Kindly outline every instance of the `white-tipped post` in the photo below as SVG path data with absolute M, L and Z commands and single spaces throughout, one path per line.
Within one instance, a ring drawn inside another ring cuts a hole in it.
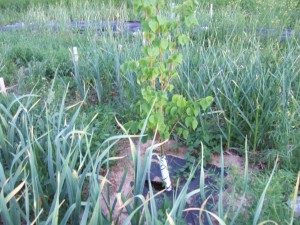
M 173 11 L 175 6 L 175 4 L 173 1 L 171 4 L 171 19 L 174 19 L 175 15 Z
M 166 156 L 164 155 L 160 157 L 159 156 L 160 168 L 162 176 L 162 179 L 165 184 L 165 190 L 167 191 L 171 191 L 172 189 L 171 180 L 169 174 L 168 167 L 166 159 Z
M 73 47 L 73 55 L 75 63 L 78 63 L 79 59 L 79 57 L 77 47 Z
M 0 78 L 0 93 L 1 93 L 6 96 L 7 94 L 5 85 L 4 80 L 1 76 Z
M 210 19 L 214 18 L 213 17 L 213 4 L 210 4 Z

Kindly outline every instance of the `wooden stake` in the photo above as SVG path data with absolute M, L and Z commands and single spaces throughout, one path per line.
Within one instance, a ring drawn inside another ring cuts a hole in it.
M 0 92 L 4 95 L 6 96 L 7 94 L 5 85 L 4 80 L 1 76 L 0 78 Z

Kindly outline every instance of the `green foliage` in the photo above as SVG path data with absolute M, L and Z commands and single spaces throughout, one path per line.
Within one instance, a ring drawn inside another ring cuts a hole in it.
M 246 199 L 247 199 L 247 205 L 244 205 L 243 207 L 247 215 L 245 224 L 251 224 L 255 217 L 255 216 L 259 216 L 259 221 L 262 221 L 270 219 L 274 221 L 279 224 L 285 221 L 287 224 L 289 221 L 291 212 L 291 208 L 286 204 L 287 201 L 292 199 L 293 190 L 294 190 L 296 181 L 296 177 L 294 173 L 285 170 L 277 169 L 268 187 L 265 192 L 263 191 L 270 178 L 270 173 L 262 174 L 254 174 L 250 175 L 251 183 L 248 184 Z M 230 185 L 234 185 L 235 195 L 241 196 L 242 189 L 241 191 L 242 183 L 240 185 L 241 179 L 238 174 Z M 257 205 L 262 195 L 264 196 L 264 200 L 262 205 L 260 205 L 261 209 L 259 211 L 253 206 Z M 236 223 L 240 223 L 245 220 L 244 214 L 240 214 L 237 219 Z
M 91 125 L 96 118 L 95 116 L 86 118 L 80 115 L 82 102 L 72 105 L 66 104 L 67 91 L 57 98 L 57 83 L 53 82 L 46 100 L 33 93 L 18 97 L 10 95 L 6 96 L 0 95 L 0 185 L 1 193 L 0 220 L 8 224 L 17 224 L 30 223 L 36 220 L 39 223 L 65 224 L 69 223 L 76 224 L 80 222 L 84 223 L 100 223 L 107 220 L 103 218 L 102 214 L 98 215 L 99 209 L 99 197 L 106 182 L 105 177 L 100 176 L 100 170 L 107 165 L 108 156 L 113 154 L 112 149 L 119 137 L 107 139 L 102 132 L 106 130 L 99 122 Z M 103 124 L 108 122 L 109 114 L 99 116 L 105 116 Z M 87 192 L 87 188 L 93 190 Z M 94 141 L 93 136 L 97 136 Z M 99 216 L 89 216 L 94 214 Z
M 297 83 L 298 65 L 297 56 L 299 55 L 297 38 L 293 37 L 284 43 L 278 44 L 278 37 L 265 38 L 254 32 L 256 28 L 268 27 L 274 16 L 273 9 L 281 4 L 277 3 L 269 7 L 270 13 L 263 19 L 253 11 L 246 14 L 239 7 L 232 9 L 222 6 L 215 8 L 215 16 L 211 22 L 209 31 L 205 32 L 189 33 L 191 44 L 179 47 L 184 62 L 177 69 L 181 79 L 174 79 L 171 87 L 175 93 L 180 93 L 193 102 L 197 99 L 210 95 L 214 96 L 216 101 L 213 109 L 224 110 L 224 114 L 209 117 L 217 126 L 219 130 L 218 136 L 222 135 L 227 141 L 227 147 L 240 147 L 243 143 L 244 136 L 248 136 L 251 148 L 264 153 L 263 163 L 269 162 L 267 156 L 272 156 L 278 153 L 282 156 L 285 164 L 295 170 L 299 167 L 297 157 L 299 146 L 296 141 L 299 132 L 298 117 L 299 99 Z M 127 107 L 128 115 L 132 114 L 136 99 L 140 94 L 140 88 L 136 83 L 136 78 L 134 73 L 129 72 L 120 76 L 118 64 L 133 58 L 140 58 L 139 48 L 140 44 L 139 38 L 131 39 L 110 34 L 95 39 L 93 32 L 80 35 L 61 29 L 57 33 L 48 31 L 34 32 L 1 33 L 1 55 L 2 61 L 1 76 L 5 78 L 7 86 L 19 85 L 19 91 L 24 92 L 30 91 L 34 85 L 38 84 L 37 88 L 46 89 L 55 72 L 63 77 L 65 84 L 69 82 L 73 97 L 77 93 L 69 48 L 80 43 L 79 49 L 80 57 L 79 68 L 83 83 L 92 90 L 97 90 L 99 103 L 112 103 L 116 100 Z M 95 10 L 91 10 L 92 5 L 87 4 L 87 8 L 69 10 L 65 7 L 33 8 L 25 15 L 19 15 L 10 14 L 15 18 L 20 16 L 33 23 L 49 23 L 53 18 L 64 23 L 71 19 L 86 18 L 85 10 L 89 10 L 89 15 L 97 20 L 102 18 L 93 12 L 98 11 L 106 15 L 101 9 L 101 5 Z M 201 24 L 205 19 L 207 8 L 200 6 L 197 10 L 196 18 Z M 122 51 L 113 51 L 119 42 L 123 45 Z M 111 15 L 121 14 L 120 10 L 116 12 L 114 8 L 110 8 Z M 285 22 L 281 21 L 277 27 L 288 27 Z M 168 42 L 162 40 L 162 47 L 166 47 Z M 194 139 L 202 139 L 200 135 Z M 214 134 L 208 134 L 214 136 L 216 132 L 214 127 Z M 197 47 L 200 42 L 202 47 Z M 284 91 L 279 93 L 279 88 Z M 240 32 L 245 29 L 246 33 Z
M 185 143 L 190 147 L 192 156 L 200 157 L 201 140 L 208 151 L 204 151 L 205 161 L 213 151 L 219 151 L 221 135 L 226 147 L 247 155 L 243 147 L 245 137 L 248 137 L 251 159 L 255 158 L 266 170 L 259 170 L 259 175 L 251 175 L 250 182 L 237 171 L 228 169 L 235 179 L 229 186 L 232 193 L 218 205 L 218 215 L 228 224 L 252 224 L 260 196 L 268 181 L 275 156 L 279 154 L 279 166 L 266 192 L 259 220 L 271 219 L 279 223 L 289 223 L 291 210 L 286 204 L 295 186 L 295 174 L 299 169 L 300 102 L 299 81 L 299 37 L 295 35 L 280 43 L 281 28 L 293 28 L 296 35 L 299 30 L 299 1 L 294 0 L 240 1 L 217 0 L 201 2 L 195 15 L 200 26 L 209 24 L 209 29 L 205 31 L 196 28 L 191 32 L 186 26 L 195 22 L 193 18 L 182 20 L 179 28 L 169 24 L 171 14 L 166 13 L 171 7 L 167 4 L 162 7 L 158 16 L 144 25 L 148 30 L 152 47 L 140 53 L 142 38 L 123 33 L 119 34 L 108 31 L 99 35 L 92 29 L 82 33 L 63 27 L 72 21 L 107 21 L 137 19 L 122 5 L 118 8 L 91 1 L 75 1 L 71 4 L 53 4 L 22 5 L 22 0 L 0 2 L 7 5 L 1 9 L 0 24 L 5 25 L 21 21 L 37 24 L 39 29 L 34 31 L 26 29 L 14 32 L 0 32 L 0 76 L 4 78 L 10 94 L 6 97 L 0 95 L 0 223 L 11 224 L 31 224 L 36 219 L 37 223 L 73 223 L 117 224 L 119 219 L 112 216 L 119 207 L 116 200 L 106 202 L 102 200 L 105 178 L 99 175 L 107 165 L 108 155 L 113 156 L 115 149 L 110 146 L 114 140 L 102 141 L 116 131 L 113 114 L 125 121 L 131 120 L 131 129 L 135 134 L 142 128 L 139 119 L 140 112 L 133 109 L 147 77 L 136 76 L 132 71 L 142 67 L 149 67 L 147 57 L 157 58 L 157 49 L 167 52 L 162 60 L 168 60 L 170 49 L 174 49 L 177 56 L 169 59 L 178 65 L 168 88 L 167 95 L 159 94 L 161 102 L 166 101 L 172 106 L 167 110 L 177 118 L 179 107 L 185 113 L 173 130 L 190 126 Z M 69 49 L 77 45 L 79 52 L 79 70 L 82 81 L 90 91 L 77 116 L 77 105 L 71 107 L 77 100 L 77 88 L 73 76 L 74 72 Z M 163 221 L 158 221 L 158 210 L 152 193 L 149 198 L 137 202 L 130 212 L 139 207 L 141 217 L 151 224 L 168 223 L 168 214 L 159 213 Z M 197 100 L 209 95 L 214 96 L 214 104 L 205 110 L 200 107 L 195 112 L 193 106 Z M 140 174 L 136 193 L 140 193 L 146 169 L 136 160 L 136 171 Z M 167 36 L 156 42 L 153 33 L 157 33 L 160 25 L 174 30 Z M 132 63 L 126 73 L 120 74 L 120 63 L 142 57 L 146 58 Z M 181 211 L 165 205 L 176 224 L 180 223 Z M 43 26 L 55 20 L 64 26 L 55 31 Z M 139 106 L 143 112 L 150 111 L 151 104 L 143 100 Z M 166 63 L 160 64 L 157 60 L 153 74 L 166 69 Z M 150 121 L 166 121 L 167 117 L 157 113 Z M 262 28 L 276 28 L 267 36 L 257 31 Z M 48 91 L 55 73 L 60 82 L 56 82 L 48 97 Z M 214 5 L 214 17 L 209 21 L 209 3 Z M 109 205 L 109 214 L 103 215 L 99 206 Z M 184 204 L 189 193 L 181 196 L 176 204 Z M 69 91 L 62 105 L 62 97 L 69 82 Z M 196 123 L 188 117 L 196 116 L 198 125 L 195 131 Z M 152 72 L 144 71 L 147 76 L 153 76 Z M 178 100 L 171 101 L 176 92 Z M 122 183 L 117 190 L 122 194 Z M 235 203 L 230 205 L 229 199 L 234 199 Z M 296 217 L 293 224 L 300 224 Z M 98 117 L 89 124 L 98 112 Z M 131 152 L 138 151 L 137 145 Z M 161 88 L 157 80 L 156 87 Z M 145 96 L 149 95 L 145 87 Z M 129 196 L 128 201 L 135 202 Z M 122 51 L 117 47 L 122 44 Z
M 95 0 L 87 0 L 83 1 L 77 0 L 18 0 L 10 1 L 0 0 L 0 9 L 4 10 L 7 9 L 13 9 L 17 11 L 23 11 L 35 5 L 42 5 L 46 6 L 53 5 L 70 6 L 75 5 L 94 2 L 98 2 Z M 124 5 L 124 2 L 119 0 L 103 0 L 103 3 L 108 4 L 108 3 L 112 3 L 116 5 L 120 5 L 123 3 Z M 129 3 L 129 2 L 130 1 L 126 2 Z
M 123 209 L 129 213 L 123 224 L 137 224 L 140 220 L 144 224 L 164 224 L 171 220 L 176 224 L 183 224 L 182 211 L 190 197 L 205 194 L 204 182 L 203 157 L 203 148 L 200 162 L 201 166 L 200 189 L 188 192 L 188 186 L 195 173 L 194 167 L 190 172 L 187 181 L 180 191 L 171 206 L 166 198 L 163 204 L 165 211 L 160 210 L 162 205 L 154 201 L 158 194 L 154 194 L 151 185 L 148 198 L 142 196 L 146 176 L 149 171 L 154 149 L 160 147 L 163 143 L 151 145 L 142 156 L 141 141 L 150 113 L 145 120 L 139 140 L 139 144 L 135 145 L 131 139 L 135 136 L 124 135 L 111 137 L 101 143 L 95 152 L 91 144 L 99 130 L 93 132 L 91 128 L 96 118 L 79 121 L 82 104 L 66 105 L 66 93 L 57 101 L 53 100 L 54 82 L 50 88 L 48 101 L 40 101 L 38 95 L 32 94 L 17 97 L 12 95 L 0 96 L 0 189 L 0 221 L 6 224 L 42 223 L 63 224 L 106 224 L 119 223 Z M 242 220 L 236 220 L 237 223 L 241 221 L 245 222 L 245 215 L 251 218 L 256 214 L 260 216 L 259 220 L 270 219 L 277 221 L 290 220 L 290 209 L 281 203 L 290 197 L 296 180 L 292 173 L 280 170 L 272 173 L 273 179 L 271 180 L 268 175 L 261 176 L 257 175 L 254 182 L 249 183 L 247 154 L 246 152 L 245 173 L 244 177 L 234 175 L 234 179 L 241 179 L 244 184 L 251 187 L 249 204 L 257 206 L 257 202 L 264 205 L 254 212 L 250 206 L 247 212 L 237 211 L 237 205 L 228 206 L 233 212 L 241 215 Z M 130 143 L 134 169 L 134 176 L 133 195 L 124 196 L 123 191 L 124 180 L 128 178 L 125 172 L 119 187 L 117 198 L 110 200 L 110 185 L 107 180 L 108 175 L 102 176 L 103 168 L 107 168 L 107 164 L 114 159 L 110 157 L 112 148 L 120 138 L 128 138 Z M 231 222 L 230 214 L 215 214 L 205 211 L 209 215 L 215 218 L 222 224 Z M 257 193 L 261 193 L 262 189 L 267 190 L 262 194 L 264 201 L 258 201 Z M 102 210 L 104 205 L 109 209 L 106 215 Z M 241 187 L 236 180 L 233 185 L 237 185 L 233 189 Z M 113 217 L 116 210 L 121 213 Z M 233 193 L 231 197 L 236 198 L 237 193 Z M 268 188 L 265 187 L 269 179 Z M 222 167 L 224 170 L 224 164 L 222 160 Z M 220 176 L 224 183 L 224 177 Z M 224 190 L 221 185 L 220 190 Z
M 247 135 L 252 151 L 260 153 L 251 155 L 251 160 L 258 160 L 269 165 L 274 157 L 279 154 L 285 167 L 297 172 L 299 165 L 295 160 L 299 151 L 299 145 L 294 136 L 299 134 L 299 62 L 298 37 L 291 37 L 280 44 L 279 39 L 281 34 L 277 37 L 262 37 L 255 32 L 243 33 L 226 29 L 227 21 L 223 23 L 211 23 L 211 30 L 193 37 L 194 43 L 204 43 L 199 49 L 186 46 L 183 56 L 188 63 L 182 65 L 180 69 L 181 79 L 173 85 L 192 99 L 200 98 L 206 95 L 214 95 L 215 103 L 212 108 L 215 112 L 211 111 L 206 119 L 211 125 L 208 139 L 212 140 L 216 137 L 222 136 L 227 149 L 238 149 L 239 153 L 243 154 L 243 140 Z M 203 134 L 199 133 L 195 139 L 203 140 Z
M 112 136 L 118 132 L 118 130 L 116 126 L 115 125 L 115 109 L 114 109 L 110 106 L 96 105 L 92 105 L 88 104 L 82 111 L 84 111 L 79 115 L 80 119 L 78 122 L 78 126 L 84 126 L 82 125 L 87 124 L 91 121 L 94 121 L 93 122 L 90 126 L 90 128 L 94 134 L 95 134 L 91 143 L 91 149 L 98 149 L 105 139 L 106 139 Z M 115 154 L 112 150 L 111 152 L 111 156 L 115 155 Z M 96 119 L 92 119 L 96 116 L 94 115 L 97 115 Z
M 26 87 L 29 92 L 37 83 L 42 84 L 41 80 L 45 82 L 52 80 L 55 74 L 62 76 L 71 76 L 72 66 L 71 59 L 69 55 L 70 54 L 67 47 L 68 43 L 63 38 L 59 37 L 56 42 L 49 42 L 49 38 L 44 32 L 31 37 L 25 34 L 16 35 L 6 34 L 0 37 L 1 41 L 3 41 L 4 46 L 2 50 L 5 61 L 2 71 L 3 76 L 7 78 L 7 83 L 12 85 L 17 83 L 18 79 L 22 80 L 26 80 Z M 22 86 L 22 82 L 20 82 L 20 86 Z
M 125 72 L 128 71 L 134 71 L 137 75 L 137 82 L 140 86 L 143 99 L 138 102 L 140 109 L 139 113 L 141 118 L 145 118 L 154 101 L 154 109 L 149 118 L 148 129 L 148 137 L 152 137 L 157 128 L 158 134 L 158 139 L 161 140 L 169 139 L 172 132 L 187 139 L 190 132 L 196 129 L 198 125 L 197 117 L 201 108 L 205 111 L 213 101 L 213 97 L 208 97 L 195 101 L 187 100 L 183 95 L 173 94 L 173 80 L 179 76 L 177 72 L 176 68 L 182 64 L 183 59 L 182 55 L 178 50 L 179 46 L 183 46 L 189 43 L 190 39 L 188 33 L 183 33 L 173 32 L 180 29 L 184 26 L 189 28 L 194 26 L 198 23 L 195 17 L 195 8 L 198 2 L 189 0 L 179 5 L 175 6 L 171 13 L 175 15 L 173 19 L 165 13 L 166 1 L 151 0 L 153 1 L 135 1 L 134 6 L 134 10 L 141 20 L 143 31 L 143 38 L 146 42 L 143 51 L 144 57 L 137 61 L 130 61 L 122 65 L 121 69 Z M 126 125 L 134 132 L 141 128 L 144 121 L 138 123 L 130 122 Z

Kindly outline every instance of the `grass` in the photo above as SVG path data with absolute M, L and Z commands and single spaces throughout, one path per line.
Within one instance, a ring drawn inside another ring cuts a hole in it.
M 157 224 L 159 219 L 157 210 L 160 206 L 155 206 L 154 195 L 150 187 L 150 196 L 146 199 L 142 196 L 143 186 L 150 163 L 153 150 L 161 144 L 153 144 L 148 148 L 143 162 L 141 162 L 141 155 L 140 144 L 134 145 L 129 135 L 121 135 L 112 137 L 103 142 L 96 151 L 91 148 L 91 144 L 94 134 L 90 127 L 95 117 L 86 125 L 80 129 L 76 128 L 76 121 L 82 106 L 82 102 L 69 106 L 65 105 L 66 92 L 62 97 L 61 102 L 56 110 L 59 114 L 57 115 L 50 113 L 51 103 L 46 103 L 40 107 L 38 96 L 31 94 L 11 99 L 1 98 L 2 121 L 12 121 L 1 127 L 1 143 L 10 143 L 6 148 L 10 149 L 11 154 L 4 157 L 0 164 L 1 194 L 2 203 L 0 212 L 2 221 L 6 224 L 14 224 L 29 223 L 35 221 L 39 224 L 43 222 L 56 224 L 60 223 L 64 224 L 68 221 L 72 224 L 76 223 L 109 224 L 119 219 L 111 216 L 99 214 L 100 206 L 106 205 L 111 213 L 118 208 L 115 202 L 107 203 L 100 196 L 108 182 L 107 178 L 108 174 L 104 176 L 99 175 L 101 168 L 106 167 L 108 161 L 115 160 L 109 157 L 111 148 L 122 138 L 128 138 L 131 144 L 133 163 L 135 170 L 135 184 L 133 188 L 135 198 L 122 196 L 122 183 L 119 189 L 120 193 L 118 202 L 123 202 L 120 209 L 127 208 L 127 212 L 131 212 L 124 224 L 132 223 L 137 224 L 139 219 L 145 217 L 145 224 Z M 172 221 L 177 224 L 181 218 L 181 209 L 188 197 L 197 194 L 205 197 L 204 188 L 203 157 L 202 159 L 200 189 L 189 193 L 185 192 L 188 184 L 193 175 L 192 171 L 186 184 L 173 204 L 168 210 L 167 221 Z M 254 214 L 254 218 L 249 218 L 255 225 L 263 212 L 262 208 L 266 198 L 273 195 L 267 193 L 277 164 L 275 163 L 273 171 L 267 183 L 262 183 L 263 191 Z M 222 212 L 223 206 L 219 204 L 218 214 L 208 213 L 225 225 L 226 218 Z M 245 195 L 248 191 L 248 165 L 247 160 L 243 179 Z M 74 109 L 67 119 L 63 112 Z M 36 116 L 36 111 L 40 112 L 38 121 L 31 118 Z M 205 212 L 205 206 L 197 210 Z M 235 209 L 235 218 L 240 214 Z M 36 126 L 37 123 L 46 124 L 43 126 Z M 228 225 L 230 222 L 232 218 L 227 218 Z M 247 142 L 245 148 L 247 158 Z M 140 141 L 143 134 L 143 129 L 140 137 Z M 89 191 L 85 190 L 88 185 Z M 123 177 L 126 179 L 126 172 Z M 222 188 L 219 189 L 222 195 Z
M 242 143 L 245 137 L 248 136 L 253 153 L 260 149 L 276 149 L 285 148 L 297 132 L 292 132 L 293 128 L 298 122 L 298 112 L 299 102 L 294 101 L 299 93 L 295 92 L 299 86 L 299 64 L 299 49 L 297 40 L 291 40 L 293 44 L 289 44 L 285 46 L 279 45 L 278 40 L 270 40 L 260 41 L 253 35 L 248 39 L 249 34 L 233 34 L 232 37 L 222 39 L 217 37 L 210 41 L 215 41 L 214 45 L 206 48 L 195 44 L 194 48 L 188 47 L 186 51 L 187 64 L 182 69 L 181 87 L 192 99 L 201 97 L 209 94 L 215 96 L 216 100 L 216 109 L 223 111 L 224 117 L 214 118 L 219 121 L 218 128 L 221 128 L 220 133 L 225 136 L 227 143 L 227 147 L 237 146 L 238 142 Z M 277 137 L 279 131 L 281 138 L 281 142 L 275 141 Z M 233 45 L 233 43 L 239 43 L 239 46 Z M 201 38 L 198 42 L 206 41 Z M 192 58 L 193 55 L 197 55 L 197 57 Z
M 139 116 L 136 102 L 141 94 L 137 87 L 135 74 L 120 72 L 120 66 L 123 62 L 140 57 L 141 37 L 125 33 L 104 32 L 100 37 L 93 28 L 83 32 L 71 30 L 64 26 L 56 32 L 42 26 L 54 20 L 66 26 L 72 21 L 130 20 L 134 18 L 131 13 L 131 5 L 123 2 L 107 2 L 52 1 L 46 2 L 21 0 L 12 2 L 0 1 L 0 24 L 4 25 L 21 21 L 38 24 L 39 31 L 24 30 L 0 33 L 0 75 L 10 89 L 7 97 L 0 95 L 0 220 L 5 224 L 53 223 L 70 224 L 78 223 L 107 224 L 121 220 L 112 216 L 119 206 L 117 202 L 123 202 L 121 209 L 133 212 L 128 217 L 126 223 L 138 224 L 139 217 L 148 224 L 180 224 L 180 214 L 187 197 L 194 194 L 203 195 L 205 186 L 191 193 L 183 191 L 173 206 L 163 212 L 166 220 L 161 222 L 153 191 L 147 199 L 141 195 L 146 174 L 155 144 L 149 148 L 144 163 L 139 162 L 139 145 L 131 145 L 136 173 L 134 191 L 135 199 L 119 195 L 115 202 L 105 203 L 100 197 L 107 186 L 109 174 L 99 175 L 100 171 L 118 160 L 115 156 L 117 140 L 130 138 L 130 134 L 122 135 L 123 131 L 117 127 L 114 116 L 123 124 Z M 201 164 L 202 149 L 205 156 L 212 154 L 212 149 L 221 154 L 223 149 L 235 151 L 247 159 L 243 176 L 225 167 L 227 172 L 235 175 L 233 180 L 220 179 L 220 195 L 226 195 L 233 201 L 219 201 L 212 216 L 227 224 L 257 224 L 271 219 L 278 224 L 299 224 L 286 202 L 295 198 L 298 188 L 296 184 L 300 167 L 300 147 L 297 139 L 300 134 L 300 57 L 299 34 L 300 30 L 299 5 L 296 1 L 220 1 L 201 2 L 197 15 L 200 24 L 209 26 L 208 31 L 192 31 L 192 44 L 183 48 L 184 64 L 179 70 L 180 77 L 175 87 L 177 93 L 181 93 L 193 100 L 210 95 L 214 96 L 215 101 L 209 112 L 199 117 L 200 128 L 190 136 L 190 142 L 185 142 L 178 136 L 179 141 L 192 146 Z M 281 31 L 286 28 L 292 28 L 295 34 L 281 43 Z M 75 71 L 71 51 L 74 46 L 78 47 L 79 61 Z M 260 174 L 252 174 L 247 167 L 253 164 L 261 167 Z M 99 213 L 102 206 L 107 204 L 110 213 L 106 215 Z M 214 17 L 209 19 L 210 3 L 214 4 Z M 229 184 L 233 191 L 230 195 L 221 188 Z M 264 28 L 271 29 L 268 36 L 260 30 Z M 234 204 L 238 198 L 242 204 Z M 204 206 L 198 211 L 205 213 Z

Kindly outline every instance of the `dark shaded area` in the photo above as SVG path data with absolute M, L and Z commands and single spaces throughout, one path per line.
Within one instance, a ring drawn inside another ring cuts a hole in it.
M 123 22 L 119 21 L 107 21 L 97 22 L 73 21 L 68 24 L 64 24 L 56 22 L 52 22 L 47 24 L 42 24 L 42 25 L 31 23 L 27 24 L 22 22 L 4 26 L 0 26 L 0 31 L 8 31 L 24 29 L 31 31 L 46 29 L 50 29 L 56 32 L 63 29 L 69 29 L 81 33 L 90 30 L 95 30 L 99 36 L 104 32 L 110 30 L 114 32 L 129 32 L 133 33 L 134 32 L 141 31 L 141 23 L 138 21 L 127 21 Z M 280 42 L 282 42 L 289 38 L 293 36 L 300 38 L 300 33 L 295 33 L 292 29 L 286 28 L 288 29 L 277 29 L 259 28 L 255 30 L 256 35 L 262 38 L 271 37 L 276 37 L 280 38 Z M 203 26 L 196 28 L 196 32 L 205 32 L 209 31 L 209 26 Z M 253 32 L 253 30 L 247 29 L 238 29 L 234 32 L 244 32 L 248 33 Z
M 163 210 L 169 206 L 173 205 L 173 199 L 179 195 L 187 181 L 188 177 L 190 174 L 190 168 L 185 165 L 188 163 L 186 160 L 171 155 L 167 155 L 167 159 L 171 180 L 172 178 L 173 190 L 169 192 L 165 192 L 162 194 L 157 196 L 155 199 L 157 207 Z M 213 165 L 208 164 L 205 168 L 205 199 L 202 199 L 199 193 L 191 197 L 187 202 L 184 208 L 186 209 L 191 208 L 200 208 L 204 200 L 209 197 L 208 201 L 205 208 L 208 210 L 212 210 L 213 206 L 216 204 L 219 191 L 218 188 L 217 181 L 216 180 L 220 178 L 221 174 L 221 169 Z M 151 184 L 154 194 L 164 189 L 162 181 L 160 183 L 161 172 L 157 157 L 153 157 L 153 160 L 151 164 L 150 176 L 150 180 L 148 180 L 148 175 L 146 179 L 146 183 L 143 194 L 146 196 L 149 191 L 149 182 Z M 199 219 L 199 210 L 190 210 L 182 213 L 182 218 L 184 223 L 194 225 L 200 224 Z M 197 169 L 191 181 L 188 186 L 187 193 L 200 188 L 200 169 Z M 209 224 L 205 213 L 202 213 L 202 219 L 203 224 Z M 177 182 L 179 180 L 177 191 L 175 186 Z M 228 175 L 224 170 L 224 176 Z M 185 172 L 181 172 L 183 168 Z
M 140 22 L 136 21 L 131 21 L 121 22 L 117 21 L 109 22 L 104 21 L 102 22 L 93 22 L 77 21 L 73 21 L 68 24 L 64 24 L 56 22 L 52 22 L 47 24 L 38 24 L 30 23 L 28 24 L 21 22 L 9 25 L 4 26 L 0 26 L 0 31 L 8 31 L 24 29 L 31 31 L 39 30 L 44 29 L 50 29 L 54 31 L 58 31 L 64 29 L 70 29 L 76 31 L 83 32 L 89 30 L 96 30 L 99 36 L 102 32 L 104 32 L 110 30 L 114 31 L 115 32 L 136 32 L 140 30 L 141 30 L 141 26 Z
M 263 28 L 261 29 L 256 29 L 256 35 L 262 37 L 260 38 L 275 37 L 280 37 L 280 42 L 282 42 L 290 38 L 294 35 L 299 38 L 300 38 L 300 33 L 296 33 L 291 29 L 271 29 Z

